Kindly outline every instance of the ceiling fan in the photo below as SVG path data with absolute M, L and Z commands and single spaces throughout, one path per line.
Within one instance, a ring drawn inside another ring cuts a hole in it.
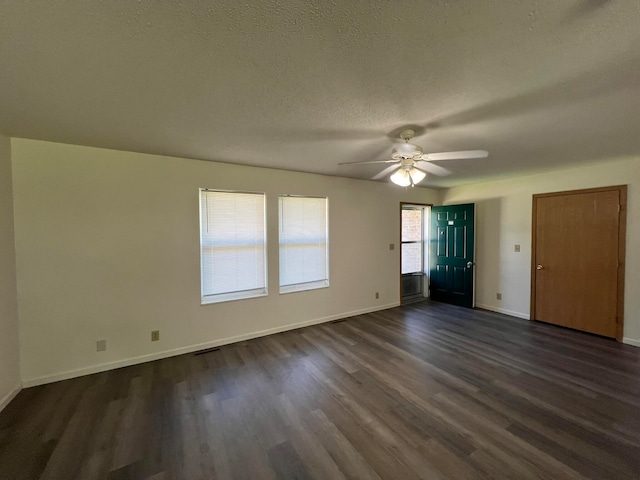
M 377 180 L 396 170 L 390 177 L 391 182 L 401 186 L 414 186 L 426 178 L 427 172 L 439 176 L 443 176 L 451 174 L 450 170 L 431 163 L 433 161 L 462 159 L 485 158 L 489 155 L 486 150 L 477 150 L 433 153 L 425 154 L 420 146 L 409 143 L 416 133 L 412 128 L 401 131 L 400 136 L 405 142 L 392 149 L 391 160 L 381 160 L 338 163 L 341 165 L 352 165 L 382 163 L 393 163 L 371 179 Z

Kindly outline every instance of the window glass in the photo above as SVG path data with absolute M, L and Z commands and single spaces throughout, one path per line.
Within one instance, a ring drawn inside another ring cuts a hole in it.
M 404 274 L 422 272 L 423 268 L 423 234 L 422 230 L 423 226 L 422 217 L 423 214 L 421 209 L 402 208 L 402 212 L 401 251 L 401 273 Z
M 402 252 L 401 259 L 402 257 L 401 273 L 403 274 L 421 272 L 422 270 L 422 243 L 402 243 Z
M 402 242 L 411 241 L 422 241 L 422 211 L 417 209 L 402 209 Z

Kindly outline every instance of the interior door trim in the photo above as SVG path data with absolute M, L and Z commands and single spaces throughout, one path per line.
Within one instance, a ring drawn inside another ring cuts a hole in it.
M 627 185 L 616 185 L 614 186 L 566 191 L 555 192 L 539 194 L 534 194 L 532 201 L 532 233 L 531 256 L 531 277 L 530 308 L 530 320 L 535 321 L 536 263 L 536 254 L 537 250 L 536 241 L 537 233 L 536 229 L 537 207 L 537 201 L 539 198 L 580 194 L 584 194 L 611 191 L 617 191 L 619 195 L 619 203 L 620 207 L 618 227 L 618 269 L 617 273 L 616 340 L 622 342 L 624 331 L 624 286 L 626 231 L 627 193 Z

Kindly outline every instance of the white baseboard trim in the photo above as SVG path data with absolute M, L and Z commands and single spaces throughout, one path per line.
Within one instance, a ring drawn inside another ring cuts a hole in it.
M 489 305 L 479 304 L 474 305 L 478 308 L 495 312 L 500 313 L 511 316 L 528 320 L 530 319 L 530 315 L 497 307 Z
M 203 343 L 125 359 L 57 373 L 24 380 L 23 384 L 24 388 L 55 382 L 129 366 L 207 349 L 269 335 L 336 320 L 387 309 L 399 306 L 399 301 L 390 304 L 368 308 L 314 319 L 264 330 L 211 341 Z
M 622 342 L 625 344 L 631 345 L 633 346 L 640 347 L 640 339 L 635 339 L 628 337 L 623 337 L 623 338 Z
M 13 400 L 22 389 L 24 384 L 20 383 L 10 391 L 5 397 L 0 400 L 0 412 Z

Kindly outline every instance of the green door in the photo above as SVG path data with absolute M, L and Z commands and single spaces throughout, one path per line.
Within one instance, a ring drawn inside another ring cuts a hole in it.
M 473 308 L 473 293 L 474 245 L 474 204 L 432 207 L 430 231 L 430 297 L 435 300 L 471 308 Z

